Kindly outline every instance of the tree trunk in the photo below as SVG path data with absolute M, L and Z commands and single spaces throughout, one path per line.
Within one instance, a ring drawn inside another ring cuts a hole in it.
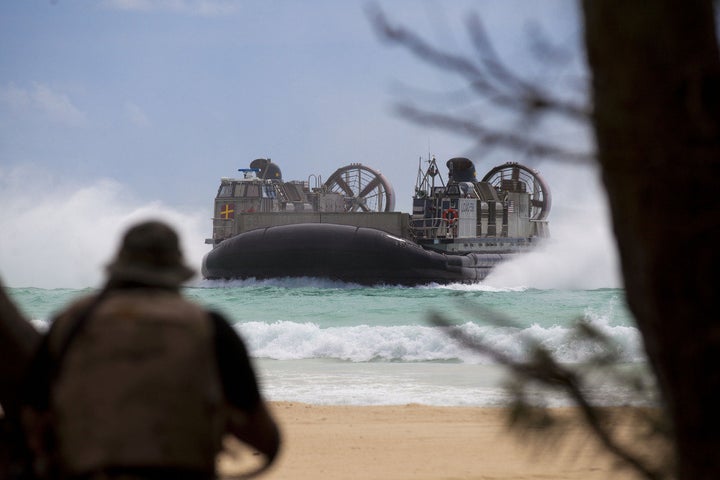
M 586 45 L 592 77 L 595 128 L 599 160 L 610 204 L 629 306 L 635 317 L 674 428 L 678 478 L 685 480 L 720 479 L 720 322 L 717 299 L 720 274 L 720 66 L 712 0 L 583 0 Z

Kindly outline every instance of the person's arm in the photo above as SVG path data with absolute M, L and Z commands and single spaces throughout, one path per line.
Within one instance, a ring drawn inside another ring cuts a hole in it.
M 230 420 L 228 430 L 240 440 L 256 449 L 266 457 L 266 467 L 272 463 L 279 451 L 281 440 L 279 429 L 260 393 L 256 376 L 244 343 L 240 337 L 228 322 L 219 314 L 212 312 L 211 317 L 214 324 L 218 368 L 226 399 L 230 408 Z
M 281 441 L 280 433 L 277 425 L 266 406 L 265 402 L 260 401 L 252 411 L 244 412 L 232 408 L 229 426 L 229 431 L 243 442 L 253 447 L 263 454 L 266 458 L 266 467 L 272 463 L 279 452 Z

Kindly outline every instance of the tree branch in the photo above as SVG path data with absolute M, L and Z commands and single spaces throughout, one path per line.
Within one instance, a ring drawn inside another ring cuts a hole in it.
M 524 133 L 519 134 L 511 132 L 490 129 L 481 125 L 477 122 L 448 115 L 435 113 L 422 110 L 406 105 L 401 105 L 396 108 L 401 115 L 418 124 L 435 126 L 451 131 L 464 133 L 476 139 L 486 147 L 501 147 L 518 151 L 538 157 L 549 158 L 557 161 L 576 164 L 581 163 L 589 164 L 595 161 L 595 156 L 587 153 L 571 151 L 558 146 L 547 143 L 532 140 Z
M 577 405 L 585 422 L 601 443 L 605 449 L 648 480 L 662 480 L 666 477 L 664 469 L 651 467 L 639 457 L 620 445 L 613 437 L 610 430 L 606 428 L 600 411 L 591 405 L 582 390 L 582 377 L 559 364 L 548 351 L 537 345 L 530 344 L 533 351 L 533 359 L 527 362 L 518 361 L 482 342 L 469 337 L 458 326 L 453 324 L 437 313 L 431 313 L 430 321 L 433 325 L 443 328 L 449 336 L 465 347 L 489 357 L 496 362 L 508 368 L 514 374 L 522 379 L 536 381 L 547 386 L 563 392 Z M 507 321 L 493 315 L 494 322 L 506 325 Z
M 381 38 L 404 47 L 420 58 L 438 67 L 457 74 L 465 78 L 472 89 L 498 106 L 515 111 L 525 116 L 532 116 L 540 112 L 555 113 L 575 121 L 589 124 L 590 116 L 588 107 L 554 97 L 551 93 L 523 80 L 507 68 L 499 59 L 492 46 L 478 17 L 473 15 L 468 21 L 468 30 L 480 60 L 478 64 L 463 56 L 456 55 L 434 48 L 413 32 L 399 26 L 391 25 L 384 14 L 377 6 L 368 10 L 372 23 Z

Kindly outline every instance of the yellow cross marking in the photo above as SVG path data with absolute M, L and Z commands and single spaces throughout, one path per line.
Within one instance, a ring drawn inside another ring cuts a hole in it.
M 231 213 L 234 213 L 234 209 L 230 208 L 230 204 L 227 204 L 223 205 L 223 210 L 221 211 L 221 215 L 224 219 L 228 219 Z

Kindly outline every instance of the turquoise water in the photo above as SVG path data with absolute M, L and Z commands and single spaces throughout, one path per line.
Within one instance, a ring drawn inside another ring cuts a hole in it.
M 262 281 L 199 282 L 184 290 L 184 294 L 195 301 L 224 314 L 244 338 L 253 357 L 266 396 L 273 400 L 302 401 L 325 404 L 390 404 L 421 403 L 437 405 L 496 405 L 508 401 L 501 385 L 505 372 L 491 360 L 452 342 L 442 329 L 431 326 L 428 321 L 430 312 L 436 312 L 460 326 L 467 335 L 479 339 L 518 359 L 527 358 L 525 339 L 532 336 L 564 363 L 581 364 L 594 352 L 589 347 L 570 342 L 570 327 L 579 319 L 587 320 L 617 342 L 621 363 L 631 367 L 645 364 L 639 337 L 626 306 L 623 289 L 569 290 L 549 290 L 518 288 L 494 288 L 483 284 L 415 287 L 367 287 L 305 278 Z M 8 292 L 39 329 L 45 329 L 53 314 L 73 299 L 93 290 L 21 288 L 11 288 Z M 602 384 L 595 387 L 598 403 L 614 404 L 629 401 L 623 390 L 610 385 Z M 497 318 L 507 320 L 510 324 L 496 325 Z M 550 402 L 563 403 L 562 398 L 550 398 Z

